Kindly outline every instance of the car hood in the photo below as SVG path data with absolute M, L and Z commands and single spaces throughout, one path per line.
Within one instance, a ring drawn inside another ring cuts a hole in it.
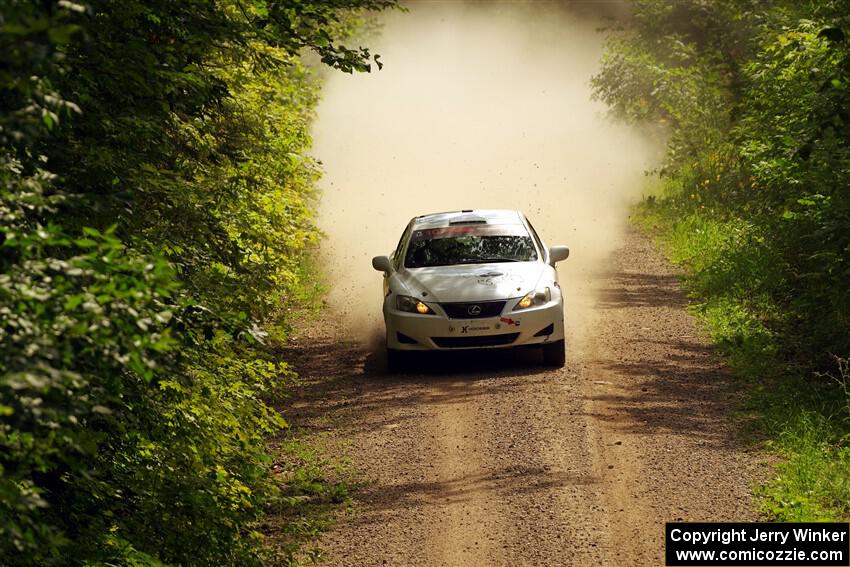
M 485 264 L 443 266 L 407 269 L 398 274 L 400 280 L 410 295 L 422 298 L 427 301 L 446 302 L 484 301 L 520 297 L 536 288 L 539 281 L 549 266 L 541 262 L 528 262 L 508 263 L 502 262 Z

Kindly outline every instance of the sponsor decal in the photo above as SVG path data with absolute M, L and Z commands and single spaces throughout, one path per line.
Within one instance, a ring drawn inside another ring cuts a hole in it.
M 488 225 L 468 226 L 454 226 L 414 230 L 410 238 L 412 242 L 445 238 L 454 238 L 468 236 L 529 236 L 523 225 Z
M 506 317 L 502 317 L 501 319 L 500 317 L 500 322 L 505 324 L 508 325 L 516 326 L 520 326 L 520 322 L 519 320 L 515 320 L 511 318 Z

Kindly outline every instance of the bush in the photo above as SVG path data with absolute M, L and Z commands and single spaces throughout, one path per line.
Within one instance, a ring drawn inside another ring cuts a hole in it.
M 659 171 L 663 187 L 660 195 L 642 206 L 643 221 L 659 226 L 674 260 L 682 263 L 695 306 L 718 344 L 741 376 L 751 379 L 751 404 L 760 414 L 759 424 L 786 458 L 775 481 L 764 490 L 767 511 L 779 520 L 848 518 L 847 436 L 850 429 L 844 391 L 825 377 L 839 375 L 850 352 L 850 198 L 846 189 L 850 176 L 850 4 L 845 0 L 831 0 L 817 3 L 775 2 L 636 0 L 634 17 L 622 32 L 614 35 L 594 85 L 597 96 L 626 120 L 651 122 L 668 131 L 668 156 Z
M 308 127 L 319 88 L 299 59 L 300 49 L 314 49 L 324 62 L 345 71 L 368 70 L 373 56 L 365 49 L 352 50 L 336 42 L 351 11 L 387 8 L 391 0 L 344 0 L 337 2 L 91 1 L 87 3 L 19 0 L 6 4 L 0 17 L 0 416 L 0 556 L 7 565 L 249 565 L 263 562 L 258 522 L 277 490 L 270 476 L 264 437 L 286 425 L 266 403 L 280 394 L 279 383 L 290 372 L 266 344 L 285 303 L 303 291 L 301 260 L 318 238 L 312 211 L 317 166 L 307 157 Z
M 811 5 L 777 3 L 769 7 L 731 2 L 681 2 L 672 7 L 666 3 L 649 0 L 636 3 L 636 17 L 632 32 L 611 44 L 600 74 L 594 80 L 597 95 L 628 120 L 658 120 L 670 129 L 668 160 L 660 173 L 669 179 L 666 204 L 679 212 L 747 226 L 751 237 L 730 248 L 724 262 L 738 279 L 726 283 L 737 287 L 742 298 L 757 296 L 767 308 L 761 315 L 780 337 L 787 352 L 814 370 L 829 368 L 833 357 L 850 355 L 850 277 L 850 198 L 843 189 L 850 180 L 850 97 L 848 67 L 850 45 L 842 31 L 850 26 L 845 2 L 835 1 Z M 622 75 L 644 79 L 617 81 Z

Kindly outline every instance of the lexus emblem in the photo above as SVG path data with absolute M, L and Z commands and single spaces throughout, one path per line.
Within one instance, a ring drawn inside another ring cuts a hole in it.
M 476 304 L 477 305 L 472 305 L 468 307 L 467 312 L 469 315 L 474 316 L 480 315 L 481 311 L 481 306 Z

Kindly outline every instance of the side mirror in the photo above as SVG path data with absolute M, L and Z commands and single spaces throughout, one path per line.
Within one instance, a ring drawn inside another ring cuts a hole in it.
M 567 246 L 554 246 L 549 249 L 549 263 L 553 266 L 558 262 L 566 259 L 569 257 L 570 251 Z
M 392 270 L 392 266 L 390 260 L 387 256 L 377 256 L 372 259 L 372 265 L 375 270 L 383 272 L 389 274 Z

